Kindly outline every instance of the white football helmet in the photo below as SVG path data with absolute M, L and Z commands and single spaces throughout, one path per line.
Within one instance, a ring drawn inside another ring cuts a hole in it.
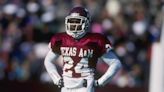
M 88 31 L 89 24 L 90 20 L 90 18 L 88 10 L 82 7 L 74 7 L 69 13 L 69 14 L 65 19 L 65 23 L 66 33 L 76 39 L 79 39 L 85 35 Z

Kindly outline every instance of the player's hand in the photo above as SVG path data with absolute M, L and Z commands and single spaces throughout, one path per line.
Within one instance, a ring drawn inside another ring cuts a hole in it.
M 63 79 L 60 79 L 58 83 L 58 87 L 60 88 L 64 87 L 64 84 Z

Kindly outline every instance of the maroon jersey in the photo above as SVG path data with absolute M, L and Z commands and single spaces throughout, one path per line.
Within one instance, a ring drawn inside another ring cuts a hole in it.
M 63 60 L 64 64 L 63 69 L 63 76 L 77 77 L 86 76 L 89 74 L 93 74 L 94 76 L 94 71 L 96 67 L 96 65 L 98 58 L 102 56 L 107 50 L 111 49 L 110 41 L 107 38 L 100 34 L 94 33 L 88 33 L 82 38 L 78 40 L 75 39 L 65 33 L 58 33 L 53 36 L 50 43 L 51 43 L 51 47 L 53 52 L 63 56 Z

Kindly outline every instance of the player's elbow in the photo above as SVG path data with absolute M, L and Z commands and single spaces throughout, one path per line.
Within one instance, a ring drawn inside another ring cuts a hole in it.
M 116 59 L 114 63 L 114 64 L 117 68 L 118 70 L 122 68 L 122 65 L 120 60 L 118 59 Z
M 44 62 L 44 66 L 47 67 L 48 63 L 48 61 L 45 57 Z
M 49 51 L 46 56 L 44 60 L 44 65 L 47 66 L 52 63 L 53 63 L 53 61 L 57 59 L 58 55 L 54 53 L 51 51 Z
M 44 60 L 44 66 L 47 68 L 49 66 L 50 60 L 48 53 Z

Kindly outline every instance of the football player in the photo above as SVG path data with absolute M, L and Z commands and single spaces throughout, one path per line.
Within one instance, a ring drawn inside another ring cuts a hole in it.
M 74 7 L 66 17 L 65 20 L 65 28 L 66 32 L 64 33 L 58 33 L 53 36 L 49 44 L 50 49 L 47 55 L 46 55 L 44 63 L 47 71 L 55 84 L 59 87 L 61 88 L 61 92 L 94 92 L 95 87 L 99 87 L 103 86 L 109 82 L 120 68 L 121 66 L 120 60 L 117 57 L 113 51 L 112 47 L 109 40 L 104 36 L 100 34 L 96 33 L 90 33 L 89 30 L 90 17 L 87 9 L 86 9 L 82 7 Z M 109 65 L 109 67 L 104 75 L 102 75 L 99 79 L 95 79 L 95 74 L 97 61 L 98 59 L 102 59 L 105 63 Z M 62 76 L 60 75 L 59 74 L 54 63 L 53 62 L 61 55 L 63 58 L 63 70 Z

